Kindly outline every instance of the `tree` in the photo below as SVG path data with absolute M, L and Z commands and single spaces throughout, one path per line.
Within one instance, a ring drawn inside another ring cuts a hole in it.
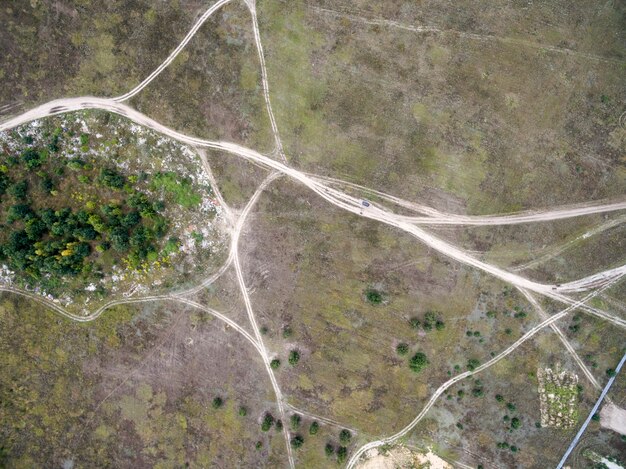
M 9 189 L 9 194 L 15 198 L 19 200 L 23 200 L 26 198 L 28 190 L 28 181 L 24 180 L 12 185 Z
M 515 417 L 514 416 L 511 420 L 511 428 L 516 429 L 520 428 L 521 426 L 521 422 L 519 418 Z
M 429 364 L 429 362 L 425 354 L 421 352 L 417 352 L 411 359 L 409 363 L 410 369 L 415 372 L 418 373 Z
M 382 293 L 374 289 L 368 289 L 365 294 L 368 302 L 373 305 L 377 305 L 381 303 L 382 303 L 383 299 Z
M 396 351 L 398 355 L 405 355 L 409 352 L 409 348 L 408 344 L 404 343 L 399 343 L 396 347 Z
M 283 425 L 282 420 L 278 419 L 277 419 L 275 423 L 275 427 L 277 432 L 278 432 L 282 431 L 283 427 Z
M 45 151 L 39 152 L 36 150 L 31 148 L 24 151 L 21 156 L 23 162 L 24 162 L 28 169 L 33 169 L 38 167 L 42 165 L 43 160 L 46 156 Z
M 436 330 L 440 331 L 444 329 L 445 328 L 445 324 L 443 321 L 439 320 L 437 320 L 435 324 L 435 326 Z
M 289 325 L 287 325 L 283 327 L 283 333 L 282 331 L 283 338 L 288 338 L 292 336 L 293 332 L 293 331 Z
M 606 373 L 608 377 L 615 377 L 616 375 L 616 371 L 614 369 L 610 368 L 606 370 Z
M 291 439 L 290 443 L 291 445 L 294 449 L 298 449 L 302 446 L 304 442 L 304 438 L 300 435 L 296 435 L 295 437 Z
M 345 445 L 349 444 L 350 441 L 352 436 L 350 431 L 346 429 L 343 429 L 339 434 L 339 439 L 341 443 Z
M 238 412 L 239 416 L 245 417 L 247 414 L 247 408 L 243 406 L 240 406 Z
M 469 371 L 473 371 L 474 370 L 480 365 L 480 361 L 477 359 L 470 359 L 467 364 L 467 368 Z
M 215 397 L 212 402 L 212 407 L 215 409 L 221 408 L 223 405 L 223 399 L 220 397 Z
M 506 404 L 507 409 L 512 412 L 514 412 L 516 410 L 516 406 L 512 403 L 510 402 Z
M 410 327 L 417 330 L 420 327 L 421 323 L 418 318 L 414 317 L 409 320 Z
M 280 366 L 280 360 L 276 358 L 270 361 L 270 367 L 275 370 L 279 368 Z
M 334 448 L 332 444 L 331 443 L 327 443 L 325 446 L 325 453 L 328 458 L 334 454 Z
M 261 425 L 261 430 L 265 432 L 269 431 L 274 422 L 274 418 L 268 411 L 265 415 Z
M 338 448 L 337 453 L 337 459 L 338 463 L 342 463 L 346 460 L 347 456 L 347 448 L 344 446 L 342 446 Z
M 300 355 L 299 351 L 295 350 L 291 350 L 289 354 L 288 361 L 290 365 L 294 366 L 299 362 L 300 356 Z
M 502 394 L 497 394 L 496 393 L 495 398 L 497 401 L 498 402 L 503 402 L 504 400 L 504 396 L 500 395 Z
M 296 430 L 300 427 L 301 421 L 301 416 L 297 414 L 292 414 L 290 418 L 291 429 Z
M 317 421 L 313 421 L 315 422 L 312 422 L 309 428 L 309 434 L 311 435 L 315 435 L 318 433 L 319 429 L 319 424 Z
M 98 179 L 101 184 L 112 189 L 120 189 L 124 186 L 125 182 L 124 176 L 119 173 L 115 170 L 110 168 L 102 168 Z

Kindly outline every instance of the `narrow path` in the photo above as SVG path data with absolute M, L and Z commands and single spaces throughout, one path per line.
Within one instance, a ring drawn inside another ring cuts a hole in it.
M 467 371 L 451 379 L 444 383 L 436 390 L 422 410 L 413 420 L 397 433 L 388 437 L 368 443 L 357 450 L 348 461 L 347 468 L 352 469 L 363 454 L 369 450 L 387 444 L 392 444 L 409 433 L 424 417 L 432 407 L 436 401 L 449 387 L 466 378 L 474 375 L 490 367 L 516 350 L 522 344 L 532 337 L 545 327 L 557 321 L 582 304 L 590 300 L 601 292 L 600 289 L 589 294 L 581 300 L 547 319 L 531 329 L 505 350 L 474 370 L 475 371 Z

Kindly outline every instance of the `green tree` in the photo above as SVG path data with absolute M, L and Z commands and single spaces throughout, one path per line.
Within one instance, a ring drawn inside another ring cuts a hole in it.
M 409 348 L 408 344 L 404 343 L 399 343 L 396 347 L 396 351 L 398 355 L 405 355 L 409 352 Z
M 265 432 L 269 431 L 274 422 L 274 417 L 268 412 L 267 412 L 264 417 L 261 426 L 261 430 Z
M 327 443 L 325 446 L 325 453 L 328 458 L 334 454 L 334 448 L 332 444 L 331 443 Z
M 315 422 L 312 422 L 309 428 L 309 434 L 311 435 L 315 435 L 318 433 L 319 429 L 319 424 L 317 421 L 313 421 Z
M 365 294 L 368 302 L 373 305 L 377 305 L 381 303 L 382 303 L 383 299 L 382 293 L 374 289 L 368 289 Z
M 429 362 L 425 354 L 421 352 L 417 352 L 410 360 L 409 365 L 410 369 L 415 372 L 418 373 L 429 364 Z
M 340 446 L 337 450 L 337 459 L 338 463 L 342 464 L 346 460 L 348 452 L 347 453 L 347 448 L 344 446 Z
M 474 358 L 469 360 L 468 359 L 467 368 L 469 371 L 473 371 L 480 365 L 480 361 Z
M 215 409 L 221 408 L 223 405 L 223 399 L 220 397 L 215 397 L 212 402 L 212 407 Z
M 294 366 L 298 363 L 300 358 L 300 354 L 298 350 L 293 350 L 289 352 L 288 360 L 289 364 L 293 366 Z
M 296 435 L 296 436 L 292 438 L 290 442 L 291 446 L 295 449 L 297 449 L 301 448 L 304 443 L 304 438 L 300 435 Z
M 243 406 L 240 406 L 238 412 L 239 416 L 245 417 L 247 414 L 247 408 Z
M 279 368 L 280 366 L 280 360 L 276 358 L 270 361 L 270 367 L 275 370 Z
M 98 179 L 101 184 L 112 189 L 120 189 L 124 186 L 125 182 L 124 176 L 115 170 L 110 168 L 102 168 Z
M 301 423 L 301 416 L 297 414 L 292 414 L 290 418 L 291 429 L 296 430 L 300 427 Z
M 411 327 L 411 328 L 416 330 L 420 328 L 421 324 L 420 320 L 418 318 L 414 317 L 409 320 L 409 323 Z
M 516 429 L 520 428 L 521 426 L 521 422 L 519 418 L 515 417 L 514 416 L 511 420 L 511 428 Z
M 339 439 L 342 444 L 347 445 L 351 440 L 352 436 L 350 431 L 346 429 L 343 429 L 339 434 Z
M 28 192 L 28 181 L 23 180 L 12 185 L 9 189 L 9 194 L 19 200 L 25 200 Z

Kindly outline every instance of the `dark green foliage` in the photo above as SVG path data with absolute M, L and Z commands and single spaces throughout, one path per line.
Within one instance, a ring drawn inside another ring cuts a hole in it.
M 520 428 L 521 426 L 521 422 L 519 418 L 515 417 L 511 419 L 511 428 L 516 429 Z
M 377 305 L 382 303 L 383 299 L 382 293 L 374 289 L 368 289 L 365 293 L 367 301 L 371 304 L 373 305 Z
M 283 425 L 282 420 L 278 419 L 277 419 L 275 423 L 275 426 L 276 432 L 281 432 L 283 428 Z
M 421 323 L 418 318 L 414 317 L 409 320 L 409 321 L 411 328 L 415 329 L 419 329 L 419 328 L 421 325 Z
M 280 366 L 280 360 L 278 359 L 272 359 L 270 363 L 270 367 L 275 370 L 279 368 Z
M 288 357 L 288 361 L 290 365 L 294 366 L 298 363 L 300 358 L 300 354 L 299 351 L 295 350 L 291 350 Z
M 297 430 L 300 427 L 301 423 L 301 416 L 297 414 L 292 414 L 290 418 L 290 423 L 291 427 L 293 430 Z
M 36 150 L 31 148 L 26 150 L 22 153 L 21 158 L 25 165 L 29 169 L 33 169 L 39 167 L 45 159 L 46 155 L 45 149 L 40 152 Z
M 339 434 L 339 439 L 342 444 L 347 445 L 351 441 L 352 435 L 350 431 L 346 429 L 343 429 Z
M 476 359 L 470 359 L 467 364 L 467 368 L 469 371 L 473 371 L 474 370 L 480 365 L 480 361 Z
M 408 344 L 404 343 L 399 343 L 396 347 L 396 351 L 398 354 L 399 355 L 405 355 L 409 352 L 409 348 Z
M 24 181 L 17 182 L 10 187 L 8 191 L 10 195 L 19 200 L 23 200 L 26 198 L 28 191 L 28 183 L 25 179 Z
M 319 429 L 319 424 L 317 421 L 313 421 L 315 422 L 312 422 L 309 428 L 309 434 L 311 435 L 315 435 L 318 433 Z
M 327 443 L 325 446 L 325 453 L 328 458 L 334 454 L 334 448 L 332 444 L 331 443 Z
M 512 412 L 514 412 L 516 410 L 516 406 L 512 403 L 510 403 L 510 402 L 506 404 L 506 408 Z
M 484 392 L 482 388 L 474 388 L 472 391 L 472 395 L 475 397 L 482 397 L 484 396 Z
M 262 448 L 262 443 L 261 441 L 257 441 L 255 445 L 255 447 L 258 451 L 259 450 Z
M 292 336 L 293 332 L 293 331 L 289 325 L 283 327 L 283 338 L 288 338 Z
M 347 456 L 348 452 L 346 447 L 344 446 L 340 446 L 337 450 L 337 461 L 340 465 L 341 464 L 347 459 Z
M 616 376 L 616 371 L 614 369 L 610 368 L 606 370 L 606 374 L 608 377 L 612 377 Z
M 592 416 L 591 420 L 596 421 L 596 422 L 600 421 L 600 414 L 596 413 Z
M 417 352 L 410 360 L 409 365 L 410 369 L 415 372 L 418 373 L 425 367 L 429 364 L 429 362 L 425 354 L 421 352 Z
M 261 425 L 261 430 L 265 432 L 269 431 L 274 422 L 274 418 L 269 412 L 265 414 L 265 415 Z
M 247 414 L 247 408 L 241 405 L 238 411 L 239 416 L 245 417 Z
M 301 435 L 297 435 L 291 439 L 290 442 L 292 448 L 297 449 L 301 448 L 304 443 L 304 439 Z
M 223 399 L 220 397 L 215 397 L 212 402 L 212 406 L 214 409 L 218 409 L 222 407 L 223 405 Z
M 114 189 L 120 189 L 124 186 L 125 182 L 124 176 L 115 170 L 110 168 L 102 168 L 98 180 L 101 184 L 109 188 Z

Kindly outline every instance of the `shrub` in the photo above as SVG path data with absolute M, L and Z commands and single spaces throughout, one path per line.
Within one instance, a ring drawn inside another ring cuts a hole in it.
M 500 394 L 496 394 L 495 397 L 495 398 L 498 402 L 502 402 L 504 401 L 504 397 Z
M 309 428 L 309 434 L 311 435 L 315 435 L 318 433 L 319 429 L 319 424 L 317 421 L 313 421 L 315 422 L 312 422 Z
M 292 350 L 289 354 L 288 361 L 290 365 L 294 366 L 298 363 L 300 358 L 300 354 L 299 351 L 295 350 Z
M 600 415 L 597 413 L 595 413 L 592 417 L 591 419 L 596 422 L 600 421 Z
M 440 331 L 444 329 L 445 328 L 445 324 L 443 321 L 439 320 L 437 320 L 435 324 L 435 326 L 436 330 Z
M 293 430 L 297 430 L 300 426 L 301 422 L 301 418 L 300 415 L 296 414 L 293 414 L 290 418 L 291 427 Z
M 247 408 L 243 406 L 241 406 L 238 412 L 239 416 L 245 417 L 247 414 Z
M 512 403 L 510 403 L 510 402 L 506 404 L 507 409 L 513 412 L 514 411 L 516 410 L 516 406 Z
M 473 371 L 474 370 L 480 365 L 480 361 L 476 359 L 470 359 L 467 364 L 467 368 L 469 371 Z
M 382 303 L 383 299 L 382 293 L 374 289 L 368 289 L 366 292 L 366 298 L 369 303 L 375 305 Z
M 283 338 L 288 338 L 292 336 L 293 332 L 293 331 L 290 326 L 287 326 L 283 327 Z
M 275 426 L 277 432 L 278 432 L 282 431 L 283 427 L 283 425 L 282 420 L 278 419 L 277 421 L 276 419 Z
M 280 360 L 275 358 L 276 359 L 271 360 L 270 365 L 271 368 L 275 370 L 279 368 L 280 364 Z
M 98 179 L 101 184 L 112 189 L 121 189 L 125 183 L 125 179 L 123 175 L 119 173 L 115 170 L 110 168 L 102 168 Z
M 274 418 L 269 412 L 265 414 L 265 415 L 261 425 L 261 430 L 265 432 L 269 431 L 274 422 Z
M 303 445 L 304 441 L 303 437 L 299 435 L 296 435 L 295 437 L 291 439 L 290 443 L 291 445 L 294 449 L 298 449 Z
M 418 318 L 414 317 L 409 320 L 409 321 L 411 328 L 415 329 L 419 329 L 421 323 Z
M 212 402 L 212 407 L 215 409 L 221 408 L 223 405 L 223 399 L 220 397 L 215 397 Z
M 347 457 L 347 448 L 344 446 L 342 446 L 338 448 L 337 453 L 337 460 L 339 464 L 344 463 Z
M 481 397 L 485 394 L 484 393 L 482 389 L 483 388 L 474 388 L 472 391 L 472 395 L 475 397 Z
M 258 451 L 259 450 L 262 448 L 262 443 L 261 441 L 257 441 L 255 445 L 255 447 Z
M 417 352 L 411 359 L 409 365 L 410 369 L 415 372 L 418 373 L 425 367 L 429 364 L 429 362 L 425 354 L 421 352 Z
M 339 434 L 339 439 L 342 444 L 347 445 L 350 441 L 352 436 L 350 431 L 346 429 L 343 429 Z
M 332 444 L 328 443 L 325 446 L 325 453 L 328 458 L 334 454 L 334 448 Z
M 409 348 L 408 344 L 404 343 L 399 343 L 396 348 L 396 351 L 398 355 L 405 355 L 408 353 L 409 349 Z

